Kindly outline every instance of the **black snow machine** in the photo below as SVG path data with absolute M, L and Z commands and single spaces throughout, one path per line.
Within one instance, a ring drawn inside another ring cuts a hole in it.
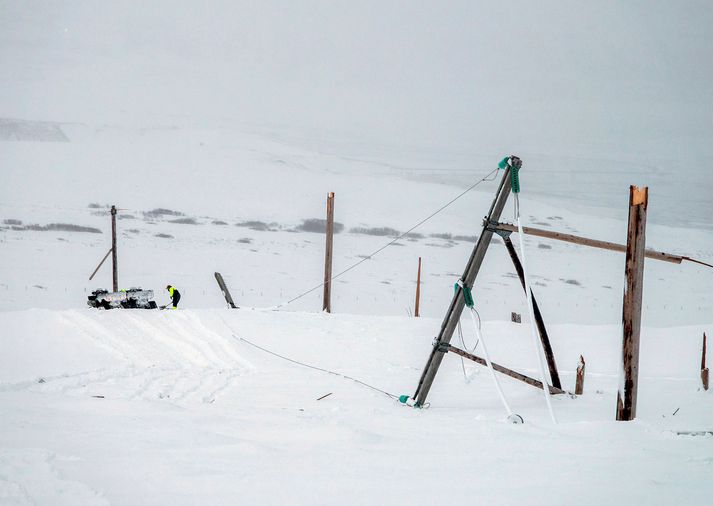
M 129 289 L 116 292 L 112 292 L 102 289 L 94 290 L 88 298 L 87 303 L 90 307 L 108 309 L 118 308 L 133 309 L 156 309 L 157 305 L 153 298 L 153 290 L 143 290 L 140 288 L 131 288 Z

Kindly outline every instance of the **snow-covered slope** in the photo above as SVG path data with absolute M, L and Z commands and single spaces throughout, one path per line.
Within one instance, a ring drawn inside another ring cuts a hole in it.
M 525 425 L 508 425 L 487 372 L 447 355 L 431 394 L 429 410 L 414 410 L 354 379 L 394 395 L 412 394 L 439 320 L 230 310 L 141 311 L 31 310 L 0 314 L 4 336 L 1 363 L 0 497 L 8 504 L 257 504 L 399 504 L 470 503 L 475 493 L 480 501 L 496 504 L 566 504 L 575 496 L 581 503 L 706 503 L 710 498 L 711 436 L 680 436 L 675 432 L 709 430 L 713 412 L 708 394 L 698 390 L 697 369 L 701 326 L 667 330 L 643 329 L 638 421 L 626 424 L 612 422 L 616 406 L 618 326 L 552 326 L 551 331 L 565 386 L 573 388 L 573 370 L 581 352 L 588 362 L 584 397 L 555 396 L 553 403 L 561 424 L 552 426 L 538 390 L 506 378 L 501 380 L 514 410 L 525 418 Z M 483 327 L 493 359 L 534 375 L 537 367 L 525 326 L 487 321 Z M 342 377 L 291 362 L 268 352 L 352 378 Z M 467 346 L 473 346 L 473 330 L 463 323 Z

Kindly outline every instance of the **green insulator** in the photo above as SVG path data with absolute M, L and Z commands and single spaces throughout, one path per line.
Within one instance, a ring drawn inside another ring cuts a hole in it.
M 504 170 L 507 168 L 510 157 L 511 156 L 507 156 L 501 160 L 498 164 L 498 168 L 502 170 Z
M 401 395 L 399 398 L 399 402 L 404 404 L 408 402 L 409 396 L 407 395 Z
M 520 191 L 519 172 L 519 168 L 514 166 L 513 166 L 510 173 L 511 177 L 511 188 L 513 193 L 519 193 Z

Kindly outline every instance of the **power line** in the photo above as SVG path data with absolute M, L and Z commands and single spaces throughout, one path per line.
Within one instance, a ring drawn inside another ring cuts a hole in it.
M 495 177 L 490 177 L 498 171 L 497 168 L 470 186 L 451 200 L 407 230 L 389 242 L 385 244 L 373 252 L 330 278 L 330 282 L 345 274 L 373 257 L 388 247 L 392 245 L 441 212 L 480 184 L 486 181 L 492 181 Z M 326 284 L 323 282 L 305 291 L 274 308 L 278 308 L 289 304 L 323 287 Z

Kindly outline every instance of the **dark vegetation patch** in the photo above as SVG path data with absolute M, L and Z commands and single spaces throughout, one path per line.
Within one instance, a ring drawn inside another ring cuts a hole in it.
M 538 246 L 539 249 L 552 249 L 552 246 L 543 243 L 539 243 Z
M 90 203 L 88 206 L 88 208 L 93 209 L 98 209 L 109 208 L 112 206 L 108 205 L 104 204 L 104 205 L 97 203 Z
M 440 244 L 432 243 L 426 243 L 426 246 L 434 247 L 447 248 L 452 248 L 456 243 L 449 241 L 450 242 Z
M 508 272 L 504 274 L 503 273 L 502 277 L 511 278 L 518 278 L 518 276 L 516 273 L 510 272 Z
M 79 232 L 90 233 L 103 233 L 100 229 L 72 224 L 60 223 L 50 223 L 52 224 L 44 225 L 33 224 L 20 227 L 13 227 L 13 230 L 49 231 Z
M 133 220 L 137 218 L 133 215 L 127 214 L 121 214 L 116 217 L 120 220 Z
M 581 286 L 581 284 L 578 280 L 574 279 L 568 279 L 560 278 L 560 281 L 562 281 L 566 283 L 567 284 L 578 286 Z
M 271 225 L 262 221 L 255 220 L 243 221 L 245 222 L 236 223 L 236 226 L 241 227 L 245 227 L 257 231 L 272 231 Z
M 34 286 L 33 284 L 33 288 L 35 288 L 43 290 L 47 290 L 48 289 L 44 286 L 35 284 Z
M 224 221 L 220 220 L 213 220 L 211 223 L 214 225 L 228 225 L 228 223 Z
M 429 237 L 447 240 L 451 240 L 453 238 L 451 233 L 433 233 L 429 235 L 431 236 Z
M 560 216 L 551 216 L 546 218 L 546 219 L 553 220 L 560 220 L 564 219 Z
M 21 220 L 13 219 L 5 219 L 4 221 L 3 219 L 3 224 L 8 225 L 22 225 L 22 221 Z
M 457 235 L 453 236 L 453 240 L 465 242 L 469 242 L 473 243 L 477 241 L 477 236 Z
M 311 218 L 307 219 L 304 219 L 302 224 L 295 228 L 298 230 L 304 232 L 321 233 L 326 233 L 327 222 L 328 221 L 324 219 Z M 333 232 L 337 234 L 342 232 L 344 228 L 343 224 L 338 222 L 334 222 L 333 227 Z
M 168 209 L 162 208 L 157 208 L 152 210 L 143 212 L 144 217 L 151 219 L 159 218 L 165 216 L 184 216 L 184 213 Z
M 608 289 L 612 289 L 612 286 L 608 285 L 602 285 L 602 287 Z
M 183 218 L 179 218 L 171 220 L 168 220 L 169 223 L 182 224 L 199 225 L 200 223 L 193 218 L 187 217 Z
M 539 221 L 535 221 L 534 224 L 547 227 L 551 227 L 551 224 L 547 222 Z
M 410 240 L 417 240 L 425 238 L 424 234 L 414 232 L 410 232 L 406 234 L 403 236 Z
M 247 244 L 251 244 L 252 243 L 252 239 L 250 238 L 242 238 L 237 241 L 239 243 Z
M 170 239 L 175 237 L 171 235 L 163 233 L 159 233 L 154 235 L 156 236 L 154 237 Z
M 140 230 L 138 229 L 129 229 L 125 231 L 134 234 L 139 234 L 140 232 Z
M 367 235 L 383 237 L 397 237 L 401 234 L 398 230 L 388 227 L 354 227 L 349 230 L 350 233 Z M 423 236 L 421 234 L 417 234 L 422 238 Z

